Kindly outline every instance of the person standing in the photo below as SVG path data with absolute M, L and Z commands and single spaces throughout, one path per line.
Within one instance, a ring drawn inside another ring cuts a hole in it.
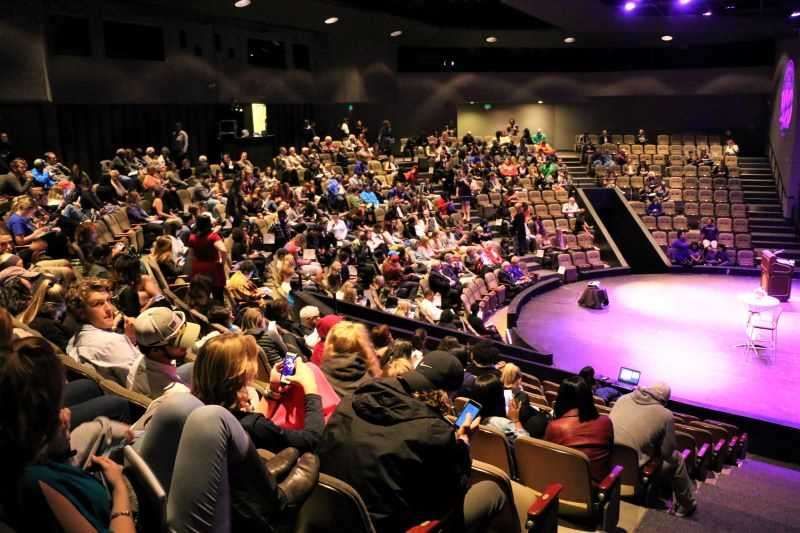
M 181 161 L 188 154 L 189 146 L 189 137 L 187 132 L 183 129 L 183 125 L 179 122 L 176 122 L 174 131 L 172 133 L 172 150 L 174 161 Z

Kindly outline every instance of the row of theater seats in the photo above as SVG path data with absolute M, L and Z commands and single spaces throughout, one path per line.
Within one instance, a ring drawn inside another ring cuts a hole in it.
M 722 146 L 722 140 L 720 135 L 711 135 L 687 133 L 681 134 L 660 134 L 656 136 L 656 144 L 639 144 L 637 140 L 637 136 L 632 134 L 611 134 L 611 144 L 615 145 L 644 146 L 681 146 L 685 145 L 706 146 Z M 597 145 L 600 140 L 600 134 L 589 134 L 588 136 L 591 143 Z M 576 135 L 576 145 L 580 145 L 582 140 L 583 135 Z
M 597 250 L 589 250 L 585 252 L 581 251 L 575 251 L 568 253 L 562 253 L 557 255 L 557 267 L 563 270 L 563 279 L 565 283 L 577 281 L 579 274 L 595 270 L 601 270 L 610 266 L 602 261 L 600 252 Z
M 742 203 L 734 203 L 736 204 L 705 202 L 701 203 L 695 202 L 676 202 L 671 200 L 664 202 L 661 206 L 663 215 L 673 216 L 677 214 L 681 214 L 689 218 L 690 226 L 697 222 L 697 217 L 710 218 L 716 217 L 731 218 L 742 221 L 747 221 L 748 214 L 746 205 Z M 646 206 L 644 202 L 636 201 L 630 201 L 631 207 L 638 216 L 646 216 Z
M 555 484 L 561 486 L 561 502 L 558 508 L 559 516 L 581 525 L 608 531 L 614 531 L 619 515 L 619 502 L 621 497 L 641 505 L 652 505 L 658 496 L 655 481 L 661 467 L 660 462 L 654 460 L 640 467 L 637 452 L 625 446 L 616 445 L 612 457 L 613 472 L 598 486 L 592 488 L 588 458 L 581 452 L 535 438 L 518 437 L 512 446 L 501 431 L 482 425 L 472 439 L 471 452 L 473 459 L 500 469 L 514 482 L 539 494 L 547 487 Z M 704 482 L 711 472 L 721 472 L 724 465 L 734 465 L 747 454 L 748 436 L 734 425 L 712 420 L 703 420 L 690 415 L 674 413 L 677 444 L 693 479 Z M 551 413 L 559 385 L 551 381 L 542 381 L 530 374 L 523 373 L 523 387 L 536 408 Z M 611 411 L 600 397 L 595 397 L 595 404 L 602 415 Z M 466 402 L 467 398 L 456 398 L 455 403 L 457 413 Z

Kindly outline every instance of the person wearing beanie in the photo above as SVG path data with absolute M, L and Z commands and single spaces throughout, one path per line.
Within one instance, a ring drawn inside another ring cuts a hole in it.
M 470 438 L 480 422 L 480 416 L 456 428 L 430 400 L 435 394 L 458 390 L 463 380 L 463 367 L 456 357 L 446 351 L 432 351 L 426 355 L 415 369 L 398 377 L 374 380 L 362 385 L 342 401 L 326 427 L 318 451 L 321 463 L 321 471 L 345 481 L 355 488 L 364 501 L 377 531 L 394 533 L 404 531 L 427 520 L 447 518 L 448 531 L 485 531 L 490 521 L 503 507 L 506 499 L 497 485 L 491 482 L 480 482 L 470 487 L 471 459 L 469 449 Z
M 670 386 L 663 382 L 658 382 L 648 387 L 641 387 L 619 398 L 614 405 L 609 416 L 613 424 L 615 444 L 622 444 L 636 450 L 639 456 L 639 464 L 643 465 L 656 457 L 662 459 L 661 478 L 664 482 L 670 481 L 674 494 L 673 513 L 679 516 L 690 516 L 696 509 L 697 505 L 694 492 L 694 487 L 683 459 L 676 447 L 676 442 L 673 413 L 665 407 L 671 395 Z
M 325 340 L 329 331 L 338 323 L 345 319 L 339 315 L 326 315 L 326 316 L 318 320 L 316 325 L 316 329 L 318 340 L 313 349 L 311 360 L 314 363 L 318 366 L 321 366 L 324 349 Z

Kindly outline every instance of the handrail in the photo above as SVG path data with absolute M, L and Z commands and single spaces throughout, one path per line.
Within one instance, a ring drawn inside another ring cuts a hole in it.
M 582 188 L 578 190 L 578 194 L 581 199 L 584 206 L 592 218 L 595 224 L 604 238 L 609 247 L 622 267 L 630 268 L 625 258 L 618 248 L 615 241 L 611 236 L 602 220 L 598 215 L 592 203 Z
M 640 216 L 635 212 L 621 189 L 614 187 L 613 189 L 622 202 L 625 209 L 629 212 L 649 243 L 656 251 L 666 268 L 668 268 L 672 265 L 671 261 L 663 250 L 655 241 L 650 230 L 645 226 Z
M 791 209 L 790 217 L 796 228 L 800 232 L 800 209 L 794 205 L 794 201 L 795 197 L 787 192 L 784 185 L 780 168 L 771 140 L 768 140 L 768 147 L 769 151 L 768 153 L 770 165 L 773 177 L 777 186 L 779 199 L 783 211 L 784 204 Z

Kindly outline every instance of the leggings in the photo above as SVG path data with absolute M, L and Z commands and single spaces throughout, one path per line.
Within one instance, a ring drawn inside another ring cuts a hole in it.
M 232 505 L 238 485 L 246 485 L 242 490 L 253 495 L 248 499 L 258 501 L 268 507 L 277 502 L 277 489 L 269 477 L 249 437 L 235 417 L 223 407 L 212 405 L 206 406 L 191 394 L 178 393 L 168 397 L 153 416 L 142 439 L 135 444 L 139 452 L 167 491 L 167 520 L 172 530 L 182 532 L 227 532 L 232 530 Z
M 97 417 L 104 416 L 115 421 L 130 423 L 131 416 L 128 401 L 120 397 L 109 395 L 105 395 L 98 385 L 93 381 L 88 379 L 79 379 L 67 383 L 64 390 L 64 405 L 70 408 L 72 426 L 76 427 Z

